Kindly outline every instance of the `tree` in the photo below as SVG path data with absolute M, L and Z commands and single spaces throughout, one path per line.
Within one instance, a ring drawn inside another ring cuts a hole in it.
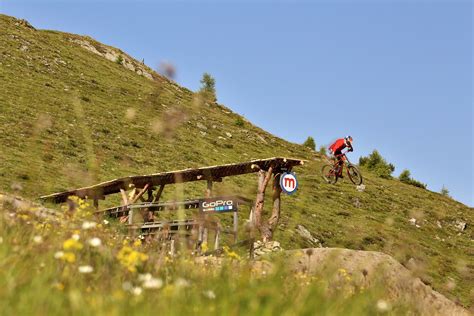
M 315 141 L 313 137 L 309 136 L 303 144 L 303 146 L 307 147 L 313 150 L 314 152 L 316 149 L 316 145 Z
M 201 87 L 199 92 L 204 99 L 205 100 L 213 103 L 217 101 L 215 87 L 215 80 L 209 73 L 205 72 L 200 82 L 201 82 Z
M 441 190 L 440 192 L 443 196 L 450 197 L 449 192 L 449 190 L 443 185 Z
M 389 179 L 393 176 L 390 175 L 395 171 L 395 167 L 392 163 L 387 163 L 386 161 L 380 154 L 377 150 L 373 150 L 373 151 L 369 156 L 365 157 L 360 157 L 359 162 L 359 166 L 363 166 L 372 171 L 380 177 L 382 178 Z

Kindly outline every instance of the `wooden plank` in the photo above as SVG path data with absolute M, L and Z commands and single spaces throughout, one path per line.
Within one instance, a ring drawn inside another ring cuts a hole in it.
M 157 173 L 148 175 L 120 178 L 100 183 L 95 185 L 47 195 L 41 197 L 42 200 L 50 200 L 56 203 L 65 202 L 69 196 L 74 195 L 82 197 L 93 197 L 100 193 L 100 195 L 107 195 L 117 193 L 132 184 L 136 187 L 142 187 L 147 183 L 154 185 L 158 185 L 178 183 L 205 180 L 219 181 L 223 177 L 239 175 L 257 172 L 260 170 L 266 170 L 270 167 L 278 169 L 289 169 L 292 167 L 304 164 L 304 160 L 278 157 L 256 160 L 246 162 L 213 166 L 199 168 Z

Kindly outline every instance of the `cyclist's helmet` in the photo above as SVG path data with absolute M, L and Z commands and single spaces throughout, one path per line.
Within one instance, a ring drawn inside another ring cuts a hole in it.
M 352 144 L 353 139 L 352 138 L 352 137 L 348 135 L 348 137 L 347 135 L 344 139 L 347 146 L 347 144 Z

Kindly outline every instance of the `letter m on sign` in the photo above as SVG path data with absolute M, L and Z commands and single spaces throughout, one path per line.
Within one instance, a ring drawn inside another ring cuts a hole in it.
M 295 179 L 289 177 L 285 177 L 284 180 L 284 186 L 287 188 L 294 189 L 296 185 Z

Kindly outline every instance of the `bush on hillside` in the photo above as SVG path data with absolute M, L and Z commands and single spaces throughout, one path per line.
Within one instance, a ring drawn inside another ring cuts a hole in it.
M 310 136 L 308 136 L 308 137 L 304 143 L 303 142 L 303 146 L 307 147 L 313 150 L 314 152 L 316 149 L 316 144 L 314 138 Z
M 235 121 L 235 125 L 241 127 L 245 126 L 244 125 L 244 121 L 241 117 L 237 117 L 237 119 Z
M 426 189 L 427 185 L 416 180 L 412 178 L 411 179 L 411 174 L 409 170 L 405 168 L 399 176 L 399 180 L 404 183 L 415 186 L 421 188 Z
M 321 146 L 319 152 L 320 154 L 325 156 L 326 154 L 327 156 L 327 150 L 325 146 Z
M 359 165 L 365 167 L 369 170 L 372 171 L 380 177 L 383 178 L 388 179 L 392 177 L 391 174 L 395 171 L 395 167 L 392 163 L 387 163 L 386 161 L 380 154 L 377 150 L 374 150 L 369 156 L 365 157 L 360 157 L 359 161 Z
M 118 55 L 115 61 L 117 64 L 122 65 L 123 61 L 123 57 L 122 55 Z

